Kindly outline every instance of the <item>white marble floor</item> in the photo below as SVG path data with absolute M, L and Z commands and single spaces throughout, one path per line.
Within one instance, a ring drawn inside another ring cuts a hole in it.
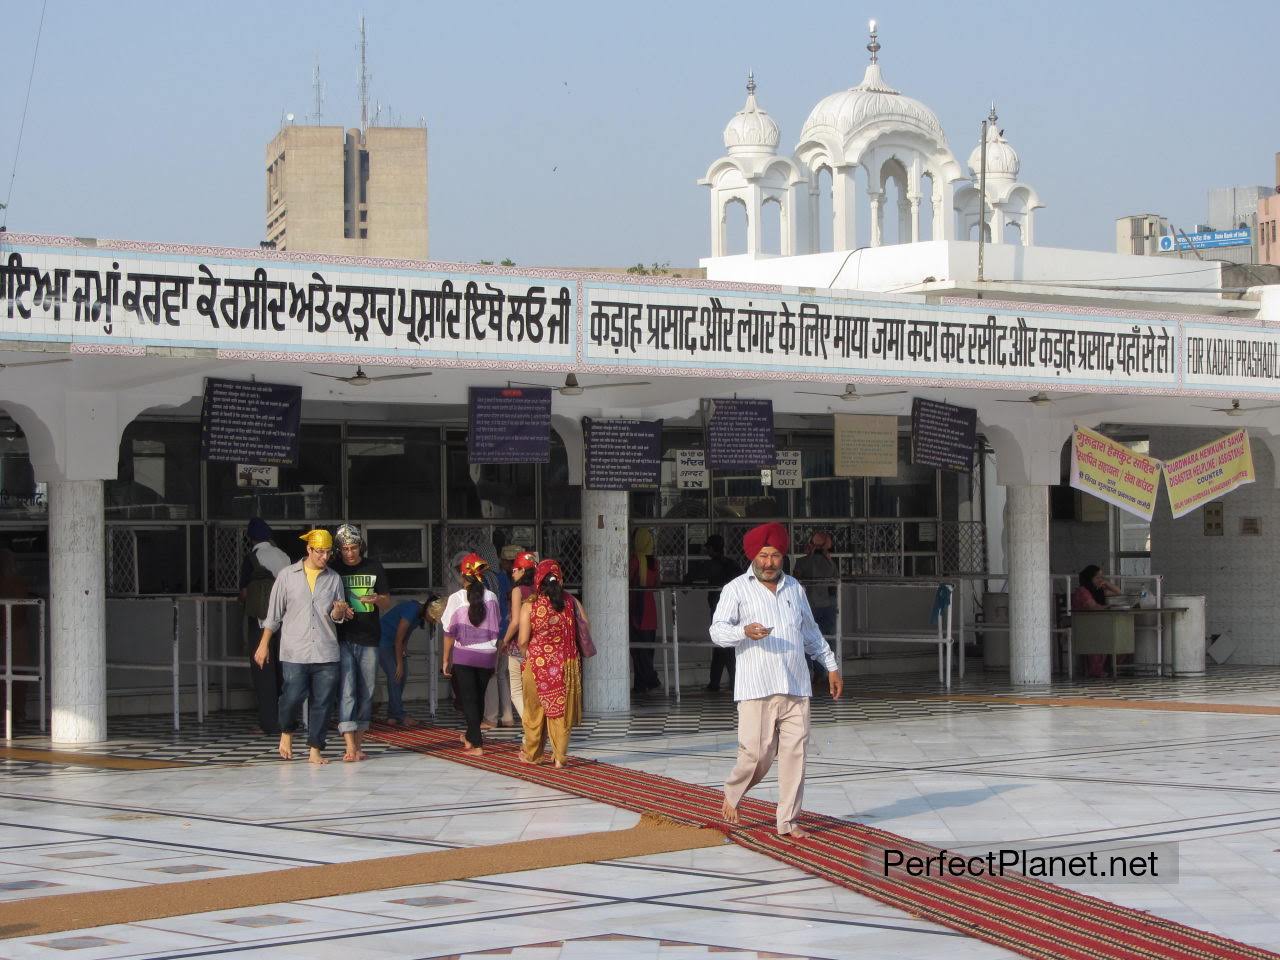
M 814 725 L 805 807 L 946 847 L 1053 841 L 1176 845 L 1177 882 L 1092 884 L 1093 895 L 1280 952 L 1280 716 L 1029 706 L 993 710 L 976 707 L 920 716 L 833 720 Z M 1011 956 L 1005 951 L 922 921 L 734 846 L 303 901 L 205 914 L 0 941 L 0 958 L 70 956 L 78 958 L 255 957 L 341 958 L 518 957 L 559 958 L 668 957 L 978 958 Z M 433 757 L 387 750 L 364 764 L 228 763 L 134 772 L 67 767 L 50 776 L 0 775 L 0 900 L 144 885 L 215 876 L 627 827 L 637 815 Z M 719 783 L 733 762 L 735 735 L 721 709 L 701 732 L 649 736 L 591 734 L 574 749 L 577 754 L 711 786 Z M 1280 675 L 1273 675 L 1236 702 L 1280 704 Z M 759 796 L 773 800 L 772 779 L 759 788 Z

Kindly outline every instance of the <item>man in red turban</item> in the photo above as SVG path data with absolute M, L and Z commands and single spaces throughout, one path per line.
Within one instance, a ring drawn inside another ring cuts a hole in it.
M 843 686 L 838 662 L 816 623 L 804 587 L 781 569 L 789 544 L 788 530 L 780 523 L 769 523 L 752 528 L 743 538 L 744 550 L 751 564 L 750 569 L 724 586 L 709 630 L 714 645 L 736 650 L 735 699 L 738 703 L 738 760 L 725 783 L 724 818 L 730 823 L 738 823 L 737 807 L 743 795 L 768 773 L 776 756 L 779 762 L 777 820 L 777 833 L 799 839 L 810 836 L 800 825 L 806 747 L 809 733 L 809 705 L 813 690 L 805 655 L 821 662 L 827 670 L 831 697 L 839 699 Z

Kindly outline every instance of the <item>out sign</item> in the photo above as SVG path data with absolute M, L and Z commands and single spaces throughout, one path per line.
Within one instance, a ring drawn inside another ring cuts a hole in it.
M 776 454 L 776 462 L 773 468 L 772 484 L 775 489 L 803 489 L 802 462 L 801 450 L 778 450 Z

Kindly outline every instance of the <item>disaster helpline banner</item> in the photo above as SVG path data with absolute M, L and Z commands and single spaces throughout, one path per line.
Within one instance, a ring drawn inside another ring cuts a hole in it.
M 1164 461 L 1163 468 L 1172 515 L 1175 519 L 1183 516 L 1204 504 L 1255 480 L 1249 440 L 1246 431 L 1242 429 L 1176 458 Z
M 880 303 L 806 299 L 779 295 L 723 296 L 707 292 L 587 288 L 584 297 L 585 358 L 588 362 L 641 364 L 667 367 L 724 365 L 730 367 L 813 369 L 828 373 L 862 373 L 993 379 L 1093 382 L 1122 386 L 1170 386 L 1176 384 L 1177 332 L 1175 323 L 1109 321 L 1093 318 L 1039 319 L 950 308 L 936 309 Z
M 1091 430 L 1078 427 L 1072 438 L 1070 480 L 1070 486 L 1087 492 L 1104 501 L 1150 521 L 1153 515 L 1160 474 L 1160 460 L 1137 453 L 1125 445 Z
M 8 251 L 0 251 L 0 328 L 51 337 L 243 349 L 283 349 L 307 351 L 391 349 L 424 355 L 468 359 L 509 357 L 564 362 L 576 359 L 575 287 L 564 281 L 481 275 L 378 271 L 346 264 L 243 263 L 216 259 L 168 259 L 124 251 L 97 252 L 93 249 Z

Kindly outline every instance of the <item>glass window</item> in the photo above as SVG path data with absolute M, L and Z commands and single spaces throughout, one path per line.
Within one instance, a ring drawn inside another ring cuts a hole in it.
M 702 430 L 685 428 L 663 429 L 663 457 L 659 490 L 634 490 L 630 496 L 630 511 L 632 519 L 703 519 L 707 517 L 709 491 L 682 489 L 678 487 L 676 473 L 676 451 L 686 449 L 699 450 L 704 448 Z
M 863 516 L 864 506 L 864 484 L 862 478 L 834 477 L 834 438 L 829 432 L 825 435 L 794 437 L 788 447 L 800 450 L 804 488 L 794 493 L 794 514 L 796 518 L 847 518 Z
M 553 431 L 551 437 L 550 463 L 542 466 L 542 484 L 541 489 L 543 518 L 556 520 L 577 519 L 581 516 L 581 486 L 569 485 L 568 453 L 559 435 Z
M 107 520 L 136 519 L 199 519 L 200 503 L 200 441 L 199 424 L 194 421 L 167 421 L 135 420 L 124 431 L 119 450 L 118 477 L 104 484 L 105 515 Z
M 345 515 L 354 520 L 383 519 L 437 519 L 440 515 L 440 434 L 439 429 L 353 424 L 348 427 L 346 444 L 348 505 Z
M 446 452 L 448 468 L 448 519 L 480 519 L 531 518 L 535 517 L 536 479 L 538 464 L 484 465 L 470 465 L 466 447 L 450 445 Z
M 925 518 L 935 518 L 937 513 L 937 470 L 932 467 L 916 465 L 909 462 L 909 437 L 899 436 L 899 464 L 897 477 L 871 478 L 868 485 L 869 515 L 874 518 L 904 517 Z
M 0 519 L 7 520 L 47 519 L 48 505 L 46 485 L 35 480 L 33 467 L 30 462 L 27 439 L 16 422 L 4 415 L 0 415 Z
M 206 476 L 209 515 L 211 519 L 246 519 L 257 515 L 269 520 L 321 521 L 342 517 L 342 451 L 340 426 L 328 424 L 303 424 L 300 430 L 299 445 L 299 464 L 298 468 L 280 467 L 277 489 L 241 488 L 237 485 L 236 464 L 212 462 L 207 464 Z

